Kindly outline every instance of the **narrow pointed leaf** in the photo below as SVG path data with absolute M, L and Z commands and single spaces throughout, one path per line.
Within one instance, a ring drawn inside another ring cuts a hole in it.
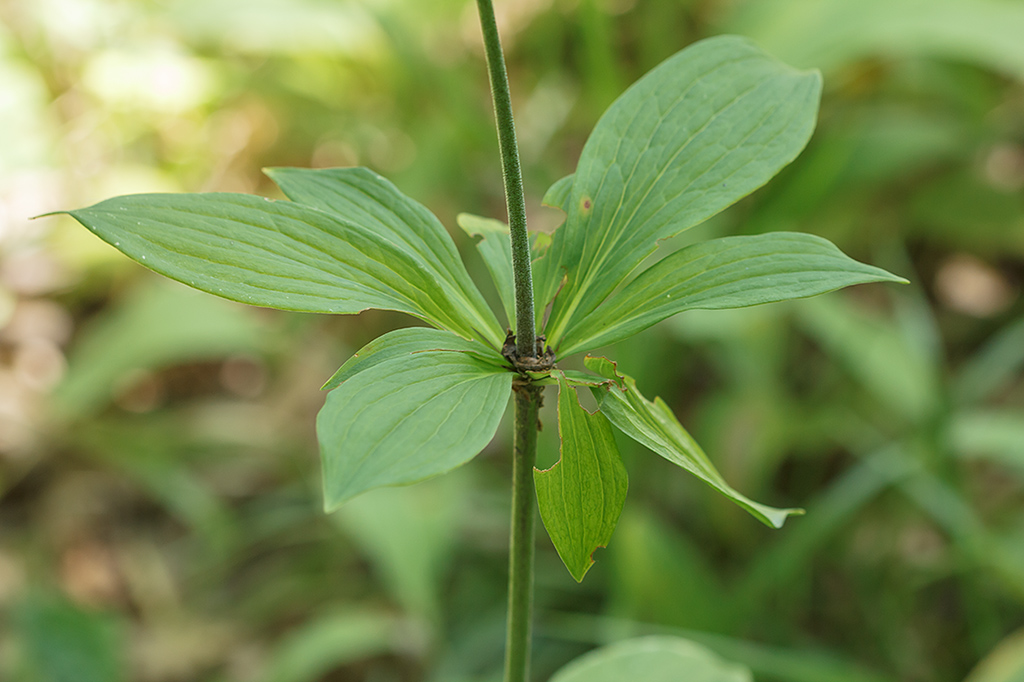
M 457 216 L 456 220 L 459 226 L 469 235 L 483 237 L 476 246 L 491 276 L 499 295 L 509 328 L 513 328 L 516 317 L 515 310 L 514 278 L 512 267 L 512 257 L 509 227 L 503 222 L 470 214 L 462 213 Z
M 548 470 L 533 470 L 540 513 L 551 540 L 570 573 L 579 583 L 593 564 L 592 554 L 597 548 L 607 546 L 624 505 L 627 489 L 627 473 L 620 459 L 613 432 L 607 418 L 599 412 L 591 414 L 580 405 L 575 391 L 560 372 L 556 374 L 559 387 L 558 414 L 561 454 L 559 461 Z
M 797 71 L 770 57 L 744 37 L 722 36 L 697 42 L 661 64 L 626 91 L 601 118 L 583 150 L 572 185 L 566 223 L 556 232 L 539 291 L 554 291 L 563 273 L 568 273 L 568 281 L 556 300 L 548 328 L 549 342 L 556 344 L 595 309 L 656 247 L 658 241 L 678 233 L 714 215 L 767 182 L 802 150 L 814 128 L 821 85 L 819 73 Z
M 729 237 L 702 242 L 682 249 L 668 256 L 646 270 L 596 310 L 586 323 L 575 328 L 563 341 L 560 355 L 565 356 L 582 349 L 603 346 L 626 338 L 668 317 L 685 310 L 737 308 L 817 295 L 850 285 L 872 282 L 907 282 L 879 268 L 857 262 L 844 254 L 828 240 L 810 234 L 779 232 L 761 235 Z
M 569 663 L 552 677 L 550 682 L 621 682 L 626 679 L 646 682 L 752 682 L 750 670 L 736 664 L 726 663 L 708 649 L 689 640 L 666 636 L 649 636 L 622 641 L 590 652 Z
M 434 350 L 396 355 L 357 372 L 329 394 L 317 418 L 317 433 L 322 455 L 325 510 L 331 511 L 358 494 L 379 486 L 408 484 L 451 470 L 477 455 L 493 437 L 508 400 L 513 374 L 467 353 Z
M 589 369 L 624 385 L 624 389 L 612 386 L 591 389 L 600 404 L 601 413 L 606 415 L 611 423 L 632 439 L 688 471 L 736 503 L 765 524 L 777 528 L 781 527 L 789 515 L 802 514 L 803 510 L 774 508 L 753 501 L 729 486 L 700 447 L 678 421 L 665 403 L 659 398 L 649 402 L 637 389 L 635 382 L 631 377 L 617 372 L 613 363 L 604 358 L 594 358 L 587 356 L 585 363 Z
M 113 198 L 87 208 L 67 212 L 107 242 L 150 269 L 201 290 L 242 303 L 295 311 L 329 313 L 355 313 L 370 308 L 401 311 L 469 338 L 479 336 L 460 303 L 408 245 L 389 240 L 370 228 L 299 203 L 270 200 L 246 194 L 211 193 L 130 195 Z M 493 329 L 486 339 L 493 343 Z
M 335 374 L 322 386 L 322 390 L 333 390 L 357 374 L 374 366 L 401 356 L 430 351 L 446 351 L 467 353 L 497 368 L 504 368 L 508 363 L 498 352 L 476 341 L 468 340 L 446 331 L 423 327 L 412 327 L 389 332 L 370 342 L 343 364 Z
M 311 206 L 370 229 L 415 257 L 419 265 L 431 273 L 448 296 L 460 310 L 466 322 L 498 348 L 504 338 L 501 327 L 466 270 L 451 236 L 437 218 L 424 206 L 402 193 L 388 180 L 365 167 L 321 169 L 289 168 L 266 168 L 266 173 L 292 201 Z

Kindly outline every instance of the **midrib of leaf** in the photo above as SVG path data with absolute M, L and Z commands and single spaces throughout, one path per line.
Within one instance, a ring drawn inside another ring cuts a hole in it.
M 411 253 L 418 255 L 425 251 L 429 252 L 433 257 L 435 262 L 423 261 L 430 271 L 436 269 L 450 276 L 458 286 L 449 292 L 460 306 L 463 312 L 469 312 L 480 333 L 490 338 L 480 339 L 496 347 L 500 346 L 501 339 L 488 333 L 500 328 L 496 319 L 486 319 L 479 313 L 482 308 L 490 313 L 490 309 L 462 268 L 455 267 L 455 263 L 461 263 L 461 258 L 453 244 L 446 244 L 442 239 L 427 239 L 414 229 L 409 233 L 417 238 L 415 243 L 400 231 L 388 228 L 389 235 L 409 247 Z M 370 205 L 382 207 L 399 222 L 409 223 L 401 213 L 386 207 L 375 195 L 353 182 L 345 182 L 346 187 L 368 199 Z M 315 183 L 326 193 L 330 193 L 333 189 L 325 177 L 311 174 L 306 176 L 311 183 Z M 436 218 L 432 215 L 422 216 L 413 203 L 409 208 L 415 219 L 427 222 Z M 332 215 L 319 207 L 303 204 L 308 208 Z M 387 221 L 378 218 L 387 227 Z M 444 226 L 438 223 L 438 227 L 444 231 Z
M 590 252 L 595 254 L 596 264 L 586 266 L 588 248 L 585 240 L 577 271 L 586 267 L 587 275 L 581 284 L 571 291 L 572 298 L 564 312 L 559 314 L 549 334 L 549 339 L 553 346 L 557 345 L 571 323 L 581 304 L 588 303 L 582 315 L 587 315 L 609 295 L 610 289 L 597 301 L 586 301 L 587 294 L 594 281 L 602 275 L 603 266 L 614 251 L 614 247 L 631 226 L 634 219 L 648 197 L 672 165 L 688 148 L 692 142 L 698 138 L 722 116 L 762 85 L 758 83 L 737 95 L 718 110 L 697 130 L 691 134 L 681 147 L 662 166 L 655 178 L 647 185 L 643 197 L 636 203 L 629 217 L 616 232 L 607 232 Z M 660 117 L 646 144 L 639 151 L 629 175 L 625 176 L 619 202 L 608 224 L 614 226 L 624 205 L 629 182 L 635 175 L 644 155 L 651 147 L 649 141 L 656 138 L 673 112 L 683 104 L 692 89 L 721 69 L 746 61 L 758 61 L 754 56 L 723 62 L 693 81 Z M 763 115 L 740 142 L 692 178 L 687 185 L 677 196 L 681 196 L 727 158 L 728 154 L 741 147 L 744 142 L 759 131 L 781 105 L 781 101 Z M 614 166 L 626 135 L 620 138 L 614 157 L 608 165 L 609 170 Z M 578 202 L 580 198 L 575 190 L 570 208 L 579 216 Z M 594 195 L 599 194 L 610 173 L 606 170 Z M 646 220 L 650 222 L 667 206 L 667 202 Z M 644 259 L 640 258 L 624 276 L 628 276 Z M 626 129 L 633 125 L 639 112 L 638 108 Z M 655 241 L 646 255 L 651 253 L 658 247 Z M 769 143 L 783 133 L 784 129 L 769 139 Z M 639 235 L 637 239 L 650 239 L 652 235 Z M 728 178 L 740 171 L 738 167 Z M 637 249 L 634 245 L 630 253 Z M 628 247 L 628 242 L 621 246 Z
M 379 234 L 367 237 L 367 230 L 356 224 L 312 206 L 300 204 L 304 210 L 313 211 L 351 230 L 361 243 L 357 244 L 298 216 L 284 216 L 268 213 L 276 227 L 278 220 L 291 221 L 312 228 L 312 233 L 342 245 L 342 250 L 352 249 L 399 280 L 411 286 L 423 296 L 418 299 L 403 294 L 378 278 L 381 290 L 351 281 L 345 275 L 358 269 L 332 258 L 322 249 L 309 242 L 296 239 L 291 232 L 241 220 L 174 206 L 163 206 L 162 210 L 208 219 L 215 229 L 218 221 L 228 221 L 258 231 L 273 232 L 291 240 L 279 250 L 271 250 L 262 245 L 232 235 L 226 238 L 278 258 L 282 258 L 303 267 L 309 267 L 311 260 L 319 265 L 322 272 L 333 272 L 343 286 L 338 288 L 386 296 L 399 303 L 404 302 L 423 311 L 422 319 L 448 327 L 486 343 L 489 339 L 477 337 L 472 328 L 467 329 L 461 321 L 455 319 L 436 303 L 422 282 L 412 282 L 406 274 L 400 273 L 381 254 L 374 240 L 384 241 L 393 246 L 395 254 L 405 258 L 412 269 L 429 278 L 432 284 L 449 296 L 456 293 L 466 307 L 472 309 L 458 291 L 454 291 L 431 274 L 427 263 L 412 256 L 393 241 Z M 241 265 L 197 257 L 194 253 L 178 250 L 161 245 L 159 247 L 180 255 L 247 270 L 266 276 L 258 270 Z M 178 231 L 190 231 L 205 235 L 202 230 L 185 224 L 147 217 L 148 222 L 171 227 Z M 284 248 L 303 257 L 287 256 Z M 403 240 L 404 244 L 412 250 L 416 247 Z M 223 250 L 207 244 L 206 249 Z M 301 281 L 296 277 L 274 276 Z M 213 229 L 212 232 L 224 234 L 222 230 Z M 245 282 L 255 288 L 267 288 Z

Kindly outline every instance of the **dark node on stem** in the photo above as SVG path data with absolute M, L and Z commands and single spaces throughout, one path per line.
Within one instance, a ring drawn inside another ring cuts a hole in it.
M 554 367 L 556 359 L 554 351 L 549 347 L 545 347 L 546 337 L 542 335 L 536 337 L 535 348 L 535 357 L 527 356 L 523 357 L 518 354 L 515 334 L 509 329 L 501 351 L 502 356 L 506 358 L 519 373 L 523 374 L 530 372 L 548 372 Z

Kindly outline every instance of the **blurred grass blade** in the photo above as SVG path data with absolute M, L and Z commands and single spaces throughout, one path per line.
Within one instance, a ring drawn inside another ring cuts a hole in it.
M 628 337 L 684 310 L 737 308 L 817 295 L 852 285 L 871 282 L 907 282 L 881 269 L 860 263 L 848 257 L 826 239 L 804 233 L 779 232 L 761 235 L 728 237 L 702 242 L 679 250 L 650 267 L 602 305 L 582 324 L 567 333 L 559 350 L 561 357 L 581 350 L 608 345 Z
M 622 682 L 626 680 L 641 680 L 645 682 L 753 682 L 750 671 L 738 665 L 724 662 L 706 648 L 688 640 L 666 636 L 650 636 L 619 642 L 588 653 L 570 663 L 555 674 L 549 682 Z
M 317 433 L 322 455 L 325 510 L 332 511 L 352 497 L 376 487 L 411 483 L 451 470 L 477 455 L 493 437 L 508 400 L 513 374 L 466 353 L 445 351 L 398 354 L 355 374 L 330 393 L 317 418 Z
M 1024 475 L 1024 413 L 1008 411 L 972 411 L 972 412 L 953 414 L 950 425 L 951 446 L 963 457 L 972 459 L 979 458 L 989 459 L 1011 466 Z
M 626 91 L 604 114 L 585 145 L 572 185 L 566 223 L 555 232 L 539 292 L 553 292 L 565 272 L 570 278 L 557 298 L 548 328 L 549 342 L 555 345 L 600 304 L 656 248 L 657 242 L 698 224 L 764 184 L 803 149 L 815 125 L 821 80 L 817 73 L 796 71 L 767 55 L 747 39 L 720 35 L 694 44 L 662 63 Z
M 466 270 L 453 240 L 439 220 L 426 207 L 403 194 L 387 179 L 364 167 L 319 169 L 293 168 L 269 168 L 264 171 L 292 201 L 314 207 L 371 230 L 416 257 L 432 275 L 451 301 L 466 314 L 467 320 L 492 344 L 499 345 L 505 339 L 495 317 Z
M 411 327 L 388 332 L 370 342 L 345 362 L 323 386 L 321 390 L 332 390 L 359 373 L 377 365 L 399 357 L 426 351 L 446 351 L 466 353 L 496 368 L 503 368 L 508 362 L 494 350 L 478 342 L 465 339 L 450 332 L 424 327 Z
M 956 397 L 962 404 L 970 404 L 984 399 L 1009 382 L 1024 366 L 1024 317 L 1003 328 L 963 365 L 955 379 L 953 389 Z
M 477 321 L 453 293 L 453 285 L 437 277 L 422 256 L 405 243 L 389 239 L 370 226 L 360 225 L 305 205 L 238 193 L 128 195 L 107 200 L 93 206 L 67 212 L 103 239 L 133 259 L 159 273 L 204 291 L 243 303 L 295 311 L 329 313 L 355 313 L 370 308 L 401 311 L 464 336 L 498 344 L 504 339 L 496 325 L 484 335 L 477 331 Z
M 574 388 L 570 387 L 564 375 L 556 373 L 559 388 L 558 399 L 558 425 L 561 441 L 560 460 L 548 470 L 534 470 L 537 499 L 542 520 L 555 547 L 567 568 L 577 582 L 581 582 L 593 563 L 593 554 L 597 548 L 607 546 L 616 525 L 626 497 L 628 483 L 626 470 L 620 459 L 611 426 L 606 417 L 599 412 L 591 414 L 580 405 Z
M 1024 678 L 1024 629 L 1019 629 L 1002 640 L 970 673 L 964 682 L 1022 682 Z
M 363 611 L 348 612 L 324 616 L 306 624 L 290 633 L 271 654 L 266 673 L 260 678 L 261 682 L 315 682 L 336 668 L 393 651 L 398 648 L 403 628 L 403 623 L 393 615 L 383 612 Z
M 615 426 L 632 439 L 688 471 L 727 497 L 764 523 L 775 528 L 780 528 L 788 516 L 803 513 L 801 509 L 780 509 L 754 502 L 729 486 L 699 446 L 676 419 L 666 404 L 659 397 L 650 402 L 640 394 L 633 379 L 616 371 L 613 364 L 606 359 L 587 356 L 584 361 L 588 368 L 610 379 L 623 382 L 625 388 L 611 387 L 592 388 L 601 410 Z
M 516 317 L 511 245 L 508 225 L 500 221 L 461 212 L 456 219 L 458 225 L 471 237 L 482 237 L 476 246 L 491 276 L 496 288 L 505 313 L 508 327 L 513 329 Z

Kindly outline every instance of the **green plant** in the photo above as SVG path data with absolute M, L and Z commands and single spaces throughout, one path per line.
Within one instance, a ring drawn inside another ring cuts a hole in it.
M 643 398 L 632 379 L 605 358 L 586 357 L 588 373 L 556 367 L 556 361 L 590 348 L 615 343 L 684 310 L 732 308 L 815 295 L 848 285 L 901 278 L 849 259 L 825 239 L 794 233 L 722 238 L 686 247 L 642 268 L 660 241 L 694 226 L 761 186 L 800 152 L 814 128 L 821 79 L 816 73 L 799 73 L 772 59 L 745 39 L 722 37 L 703 41 L 667 60 L 621 96 L 601 119 L 583 151 L 576 173 L 551 187 L 544 202 L 564 209 L 567 222 L 552 235 L 528 235 L 508 86 L 490 1 L 479 0 L 497 115 L 510 225 L 471 216 L 460 217 L 462 229 L 483 238 L 478 245 L 514 331 L 505 332 L 466 271 L 450 237 L 434 215 L 367 169 L 273 169 L 267 172 L 291 201 L 279 202 L 237 194 L 125 196 L 69 213 L 96 234 L 148 268 L 210 293 L 245 303 L 298 311 L 345 314 L 375 307 L 406 312 L 433 326 L 392 331 L 366 346 L 324 385 L 331 391 L 317 421 L 324 466 L 325 508 L 329 511 L 374 487 L 410 483 L 450 470 L 474 457 L 493 436 L 512 390 L 515 400 L 514 476 L 506 679 L 525 680 L 528 673 L 535 491 L 548 534 L 573 577 L 582 581 L 596 548 L 608 543 L 624 501 L 627 484 L 611 426 L 695 475 L 770 526 L 779 527 L 795 509 L 776 509 L 752 501 L 730 487 L 662 401 Z M 561 459 L 548 471 L 534 470 L 537 414 L 545 385 L 557 385 Z M 590 414 L 577 401 L 576 388 L 592 391 L 600 410 Z

